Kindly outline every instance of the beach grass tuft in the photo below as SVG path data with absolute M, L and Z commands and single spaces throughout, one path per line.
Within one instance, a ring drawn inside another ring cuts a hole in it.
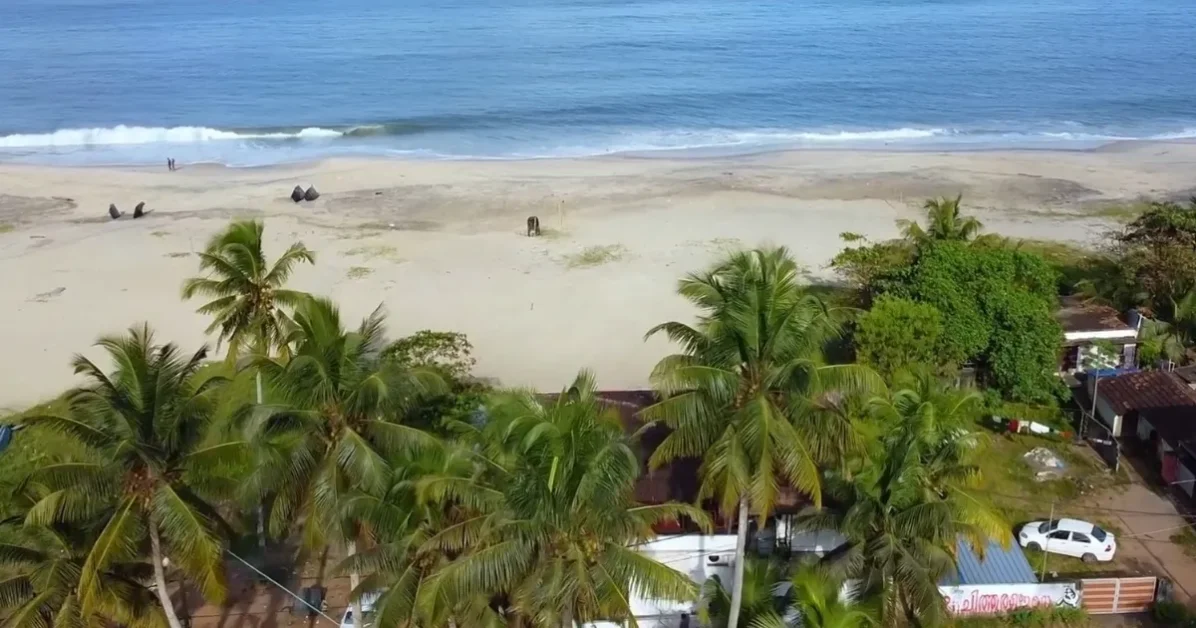
M 612 245 L 602 245 L 590 246 L 575 254 L 566 256 L 565 261 L 567 267 L 571 269 L 592 267 L 616 261 L 624 257 L 627 251 L 625 247 L 618 244 Z
M 159 238 L 167 236 L 170 232 L 162 230 L 156 230 L 149 233 L 150 236 Z
M 0 234 L 8 233 L 15 230 L 15 226 L 9 223 L 0 223 Z
M 164 255 L 169 258 L 181 258 L 188 257 L 192 255 L 190 252 L 171 252 Z
M 370 275 L 374 272 L 372 268 L 361 266 L 354 266 L 349 268 L 346 274 L 346 277 L 351 280 L 360 279 Z
M 364 245 L 352 248 L 345 251 L 345 255 L 354 256 L 358 256 L 368 260 L 379 259 L 383 259 L 394 262 L 400 262 L 404 260 L 399 256 L 397 247 L 391 245 L 381 244 L 375 244 L 373 245 Z

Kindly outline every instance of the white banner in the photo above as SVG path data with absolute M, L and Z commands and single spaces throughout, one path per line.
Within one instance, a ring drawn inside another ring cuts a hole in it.
M 939 587 L 950 612 L 958 616 L 975 615 L 1004 614 L 1018 609 L 1045 606 L 1057 606 L 1080 607 L 1080 589 L 1076 583 L 1050 583 L 1048 584 L 1004 584 L 982 585 L 944 586 Z

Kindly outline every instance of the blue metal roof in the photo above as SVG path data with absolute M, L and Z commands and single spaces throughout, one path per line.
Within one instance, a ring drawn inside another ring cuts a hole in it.
M 982 560 L 972 551 L 970 544 L 961 539 L 957 544 L 957 573 L 949 575 L 940 580 L 940 585 L 964 585 L 1038 583 L 1036 575 L 1019 545 L 1012 538 L 1010 548 L 1005 551 L 997 541 L 989 541 Z

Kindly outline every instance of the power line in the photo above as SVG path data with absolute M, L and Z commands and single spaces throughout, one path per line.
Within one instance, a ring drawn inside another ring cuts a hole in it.
M 339 621 L 335 620 L 327 615 L 320 609 L 309 603 L 308 601 L 275 580 L 230 550 L 225 549 L 228 554 L 242 563 L 253 571 L 273 584 L 336 626 L 340 625 Z M 362 621 L 359 617 L 356 621 Z

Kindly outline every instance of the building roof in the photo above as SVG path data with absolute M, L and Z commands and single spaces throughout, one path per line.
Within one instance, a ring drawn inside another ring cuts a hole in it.
M 1149 370 L 1108 378 L 1100 378 L 1096 384 L 1098 396 L 1107 402 L 1115 414 L 1122 415 L 1134 410 L 1141 412 L 1154 409 L 1181 408 L 1196 410 L 1196 393 L 1174 373 L 1156 370 Z
M 641 432 L 639 454 L 642 467 L 635 491 L 635 498 L 639 503 L 656 504 L 671 501 L 694 503 L 698 497 L 700 482 L 699 477 L 700 459 L 694 458 L 679 459 L 660 469 L 650 471 L 647 465 L 648 459 L 672 430 L 658 423 Z M 598 397 L 618 410 L 627 434 L 639 433 L 645 424 L 639 412 L 657 401 L 655 393 L 649 390 L 598 391 Z M 794 512 L 809 503 L 804 495 L 791 488 L 782 486 L 777 497 L 776 510 L 780 512 Z M 544 395 L 551 398 L 556 395 Z
M 1093 332 L 1106 331 L 1121 331 L 1132 332 L 1136 331 L 1117 310 L 1109 306 L 1083 301 L 1075 297 L 1063 297 L 1061 301 L 1060 307 L 1055 313 L 1055 318 L 1061 325 L 1065 333 Z
M 939 584 L 949 586 L 995 584 L 1036 584 L 1038 581 L 1032 568 L 1019 545 L 1011 540 L 1009 549 L 1002 548 L 1000 543 L 990 540 L 985 548 L 983 559 L 976 555 L 967 541 L 960 539 L 957 543 L 957 567 L 956 572 L 940 580 Z

